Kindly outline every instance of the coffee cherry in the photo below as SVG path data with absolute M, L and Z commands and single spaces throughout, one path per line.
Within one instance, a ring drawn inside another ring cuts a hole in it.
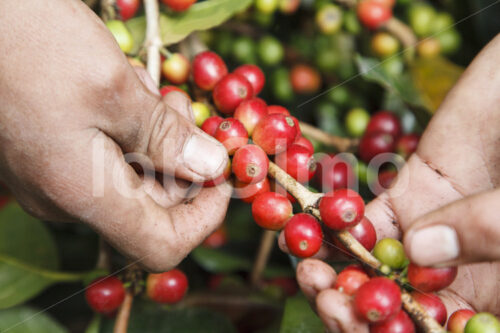
M 161 0 L 163 4 L 167 5 L 168 7 L 174 11 L 180 12 L 185 11 L 191 7 L 196 1 L 197 0 Z
M 215 133 L 214 137 L 224 145 L 229 155 L 233 155 L 237 149 L 247 144 L 248 140 L 248 135 L 246 130 L 242 123 L 236 119 L 232 118 L 227 118 L 221 122 Z
M 210 110 L 206 104 L 199 102 L 193 102 L 191 105 L 195 121 L 195 124 L 199 127 L 203 125 L 206 120 L 210 117 Z
M 284 48 L 279 40 L 271 36 L 266 36 L 259 40 L 258 45 L 258 53 L 261 60 L 263 64 L 270 66 L 276 65 L 281 62 L 284 56 Z
M 316 170 L 316 163 L 312 155 L 307 148 L 296 144 L 292 144 L 286 151 L 276 155 L 275 161 L 278 166 L 284 170 L 291 176 L 299 182 L 303 183 L 307 182 L 313 177 Z
M 402 130 L 401 123 L 399 119 L 396 115 L 389 111 L 378 111 L 372 116 L 366 128 L 366 132 L 369 133 L 380 132 L 389 134 L 396 139 L 401 135 Z
M 120 16 L 124 22 L 135 16 L 136 13 L 140 5 L 140 1 L 138 0 L 117 0 L 116 3 L 117 8 L 120 15 Z
M 267 105 L 262 99 L 258 98 L 252 98 L 252 99 L 244 101 L 237 107 L 234 114 L 234 118 L 239 120 L 243 124 L 249 135 L 252 135 L 254 129 L 258 122 L 267 115 Z
M 425 310 L 428 315 L 437 321 L 441 325 L 445 325 L 447 318 L 447 311 L 445 306 L 441 300 L 437 295 L 429 293 L 425 294 L 414 290 L 411 294 L 414 300 L 420 304 Z
M 475 315 L 476 314 L 474 311 L 467 309 L 461 309 L 456 311 L 449 317 L 447 325 L 447 330 L 451 333 L 464 333 L 465 327 L 469 319 Z
M 314 154 L 314 147 L 312 143 L 306 138 L 302 136 L 300 136 L 295 140 L 294 144 L 302 146 L 306 148 L 311 155 Z
M 375 324 L 370 326 L 370 333 L 415 333 L 415 326 L 411 319 L 408 315 L 404 310 L 400 310 L 398 314 L 390 319 L 380 323 Z
M 173 91 L 179 92 L 183 94 L 190 100 L 191 100 L 191 98 L 187 93 L 187 92 L 176 86 L 171 85 L 167 85 L 160 88 L 160 93 L 162 96 L 166 96 L 169 93 Z
M 364 273 L 366 273 L 366 271 L 358 264 L 351 264 L 347 266 L 341 271 L 343 272 L 352 271 L 356 271 Z
M 325 225 L 331 229 L 336 230 L 341 230 L 353 227 L 360 222 L 364 215 L 364 204 L 363 200 L 359 194 L 349 189 L 339 189 L 326 194 L 320 199 L 319 207 L 321 218 Z
M 253 93 L 256 97 L 262 90 L 264 86 L 265 82 L 265 76 L 262 70 L 258 66 L 250 64 L 239 66 L 239 67 L 235 69 L 233 73 L 241 75 L 247 79 L 251 84 L 253 89 Z
M 483 313 L 485 312 L 476 314 L 471 318 L 470 318 L 465 327 L 464 333 L 496 333 L 500 332 L 500 323 L 498 319 L 493 315 L 489 313 Z
M 286 116 L 291 116 L 289 110 L 282 106 L 278 105 L 269 105 L 267 109 L 268 114 L 282 114 Z
M 460 47 L 461 41 L 461 37 L 459 33 L 455 28 L 449 28 L 436 35 L 436 37 L 440 44 L 441 49 L 441 53 L 445 55 L 450 55 L 455 53 Z
M 205 239 L 202 244 L 203 247 L 215 249 L 215 248 L 219 248 L 225 245 L 227 242 L 228 237 L 226 229 L 224 225 L 216 230 Z
M 284 151 L 295 141 L 297 134 L 297 128 L 292 118 L 281 114 L 269 114 L 261 120 L 256 126 L 253 133 L 252 138 L 255 144 L 259 145 L 267 154 L 272 155 L 280 153 Z
M 315 19 L 317 25 L 322 33 L 327 34 L 333 34 L 339 31 L 342 25 L 342 11 L 340 7 L 332 4 L 323 5 L 317 13 Z
M 256 0 L 255 2 L 255 6 L 257 10 L 261 13 L 266 14 L 272 14 L 277 9 L 278 5 L 278 0 Z
M 430 267 L 422 267 L 411 263 L 408 267 L 408 274 L 407 276 L 410 284 L 417 290 L 424 292 L 436 292 L 445 288 L 449 286 L 453 282 L 456 277 L 457 273 L 457 267 L 434 268 Z
M 388 33 L 384 32 L 379 32 L 371 39 L 371 47 L 374 53 L 381 58 L 385 58 L 393 55 L 399 51 L 400 45 L 398 39 L 392 35 Z
M 378 196 L 386 190 L 389 189 L 397 175 L 397 171 L 393 170 L 385 170 L 380 172 L 377 177 L 377 181 L 371 184 L 371 188 L 374 194 Z
M 373 250 L 373 254 L 381 263 L 386 265 L 394 269 L 400 269 L 404 267 L 407 261 L 403 245 L 400 241 L 390 238 L 384 238 L 378 242 L 375 246 Z
M 231 73 L 222 78 L 215 86 L 213 92 L 213 100 L 218 109 L 223 113 L 230 114 L 234 113 L 235 109 L 244 101 L 252 98 L 253 94 L 253 88 L 249 81 L 244 77 L 238 74 Z
M 376 231 L 372 223 L 367 217 L 363 217 L 361 221 L 357 225 L 352 228 L 346 230 L 368 251 L 371 251 L 374 247 L 376 243 L 377 239 Z
M 181 271 L 177 269 L 171 269 L 173 270 L 158 274 L 149 274 L 146 283 L 147 294 L 150 299 L 158 303 L 167 304 L 174 304 L 183 299 L 188 287 L 188 280 L 185 274 Z
M 382 153 L 389 153 L 393 151 L 395 142 L 393 137 L 389 134 L 380 132 L 367 132 L 361 139 L 359 146 L 359 154 L 362 160 L 368 163 L 372 160 L 371 159 Z
M 378 2 L 387 7 L 391 7 L 390 8 L 394 7 L 394 6 L 396 2 L 396 0 L 373 0 L 377 2 Z
M 217 130 L 220 125 L 224 120 L 225 119 L 219 116 L 212 116 L 208 118 L 207 118 L 203 124 L 202 123 L 201 129 L 208 134 L 214 137 Z
M 302 258 L 311 257 L 319 251 L 323 240 L 323 233 L 320 225 L 316 218 L 309 214 L 301 213 L 295 215 L 289 219 L 284 228 L 284 234 L 287 246 L 290 251 L 294 256 Z
M 345 121 L 345 125 L 347 130 L 349 134 L 355 137 L 359 137 L 363 135 L 370 120 L 370 115 L 365 109 L 361 108 L 354 108 L 349 111 L 346 116 Z
M 361 286 L 355 296 L 355 307 L 360 316 L 367 321 L 371 323 L 376 323 L 385 321 L 398 313 L 401 309 L 401 292 L 399 286 L 393 281 L 384 277 L 375 277 Z
M 108 20 L 106 23 L 107 28 L 108 28 L 114 37 L 123 53 L 129 53 L 133 50 L 134 46 L 134 40 L 131 34 L 125 25 L 123 21 L 117 20 Z
M 433 27 L 433 23 L 435 20 L 436 13 L 434 9 L 431 5 L 422 2 L 414 3 L 409 9 L 408 14 L 409 23 L 411 27 L 417 35 L 421 37 L 431 35 Z
M 287 14 L 291 14 L 295 13 L 300 5 L 300 0 L 280 0 L 279 8 L 282 13 Z
M 396 144 L 396 152 L 406 159 L 413 153 L 416 151 L 420 138 L 421 137 L 417 134 L 406 134 L 401 136 L 398 140 Z
M 247 36 L 238 36 L 232 43 L 232 54 L 237 63 L 256 63 L 256 45 L 255 41 L 251 38 Z
M 290 82 L 289 72 L 287 68 L 283 67 L 280 67 L 273 72 L 271 78 L 271 87 L 273 96 L 280 101 L 285 102 L 291 102 L 294 98 L 294 94 L 292 86 Z
M 190 66 L 189 62 L 182 54 L 178 53 L 174 53 L 162 63 L 162 73 L 167 80 L 172 83 L 177 85 L 182 84 L 186 82 L 189 76 L 190 70 Z
M 222 174 L 216 178 L 212 180 L 208 180 L 203 183 L 203 187 L 212 187 L 217 186 L 223 183 L 227 180 L 228 180 L 231 175 L 231 161 L 229 160 L 227 165 Z
M 232 168 L 233 172 L 237 178 L 239 180 L 246 183 L 254 183 L 259 182 L 266 178 L 269 164 L 269 160 L 265 152 L 259 146 L 252 144 L 247 144 L 236 150 L 233 159 L 233 164 Z
M 354 270 L 345 270 L 340 272 L 335 283 L 334 288 L 350 296 L 355 295 L 358 290 L 362 285 L 370 280 L 370 277 L 363 271 Z
M 293 90 L 297 93 L 302 94 L 309 94 L 318 91 L 321 85 L 321 77 L 318 71 L 312 67 L 308 65 L 302 64 L 298 64 L 293 67 L 290 73 L 290 79 L 292 86 Z
M 366 27 L 370 29 L 375 29 L 387 21 L 392 17 L 392 11 L 390 7 L 385 6 L 385 5 L 373 0 L 363 0 L 358 4 L 357 11 L 358 17 L 361 23 Z
M 335 190 L 355 186 L 355 174 L 352 165 L 337 155 L 327 155 L 319 160 L 317 164 L 316 180 L 321 189 L 326 192 L 327 191 Z
M 291 215 L 292 213 L 292 205 L 286 197 L 280 194 L 273 192 L 268 192 L 259 195 L 255 198 L 252 204 L 252 215 L 257 224 L 263 228 L 271 230 L 281 230 Z
M 423 40 L 420 41 L 417 45 L 417 52 L 421 58 L 431 58 L 435 57 L 440 54 L 441 50 L 441 46 L 439 40 L 435 38 L 428 37 Z
M 117 278 L 113 276 L 99 278 L 93 281 L 85 291 L 85 297 L 89 305 L 95 312 L 102 313 L 110 313 L 116 310 L 123 302 L 125 295 L 125 290 L 122 282 Z
M 236 197 L 247 203 L 252 203 L 257 196 L 263 193 L 270 192 L 271 189 L 269 180 L 266 176 L 262 181 L 255 183 L 247 184 L 249 183 L 244 183 L 236 179 L 234 184 L 234 188 Z
M 205 51 L 196 55 L 193 61 L 192 66 L 193 78 L 196 85 L 203 90 L 209 91 L 213 90 L 215 86 L 223 77 L 227 75 L 228 71 L 227 67 L 225 63 L 216 53 L 209 51 Z
M 287 198 L 292 204 L 296 202 L 296 199 L 288 192 L 278 183 L 275 181 L 270 181 L 271 189 L 272 192 L 275 192 L 283 195 L 287 197 Z

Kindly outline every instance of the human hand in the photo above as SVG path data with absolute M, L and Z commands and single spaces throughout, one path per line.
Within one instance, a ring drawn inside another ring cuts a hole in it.
M 55 0 L 42 2 L 33 0 L 23 1 L 8 0 L 0 2 L 0 38 L 3 50 L 0 59 L 0 175 L 23 207 L 34 216 L 53 221 L 83 221 L 102 235 L 115 247 L 150 270 L 165 271 L 174 266 L 218 226 L 224 218 L 231 190 L 227 185 L 202 189 L 189 183 L 212 179 L 221 174 L 228 162 L 225 147 L 195 127 L 189 101 L 182 94 L 170 93 L 163 99 L 145 71 L 135 72 L 102 22 L 80 1 Z M 145 174 L 139 177 L 129 161 L 142 165 Z
M 500 74 L 496 69 L 500 59 L 500 37 L 496 37 L 476 58 L 450 93 L 429 125 L 423 136 L 417 151 L 400 172 L 393 186 L 366 207 L 366 214 L 376 227 L 378 239 L 389 237 L 400 238 L 404 235 L 404 244 L 410 260 L 420 265 L 460 265 L 455 283 L 440 293 L 449 314 L 459 308 L 472 308 L 477 311 L 486 311 L 499 315 L 500 282 L 496 277 L 500 272 L 500 232 L 496 224 L 499 209 L 500 187 L 500 153 L 498 149 L 500 117 L 497 94 L 500 87 Z M 355 332 L 368 332 L 368 325 L 357 318 L 348 296 L 333 289 L 336 277 L 335 271 L 325 263 L 316 259 L 308 259 L 301 262 L 297 269 L 297 278 L 302 289 L 330 331 Z M 334 255 L 337 251 L 326 244 L 317 256 L 321 259 Z M 283 235 L 279 238 L 281 248 L 286 250 Z

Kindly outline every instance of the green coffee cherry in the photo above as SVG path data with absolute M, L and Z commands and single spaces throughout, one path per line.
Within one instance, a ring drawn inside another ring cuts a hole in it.
M 338 106 L 346 106 L 349 104 L 350 94 L 348 89 L 344 86 L 337 86 L 329 91 L 326 96 L 331 102 Z
M 288 69 L 284 68 L 279 68 L 272 74 L 271 79 L 271 86 L 274 96 L 279 100 L 285 102 L 291 101 L 294 96 L 293 89 L 290 82 Z
M 256 63 L 256 51 L 255 42 L 251 38 L 247 37 L 239 37 L 234 41 L 233 48 L 232 52 L 234 57 L 238 62 L 245 63 Z
M 414 5 L 410 7 L 408 15 L 409 15 L 409 21 L 410 25 L 415 32 L 419 36 L 426 36 L 432 34 L 432 25 L 434 21 L 436 15 L 435 11 L 433 7 L 426 4 L 420 3 Z
M 436 14 L 432 23 L 431 29 L 432 33 L 439 33 L 451 28 L 454 24 L 454 20 L 451 14 L 445 12 L 441 12 Z
M 500 323 L 498 319 L 492 314 L 483 312 L 484 313 L 479 313 L 470 318 L 465 327 L 464 333 L 500 333 Z
M 281 62 L 284 56 L 284 50 L 282 45 L 280 41 L 275 38 L 271 36 L 266 36 L 261 39 L 258 44 L 258 54 L 263 63 L 267 65 L 275 65 Z
M 203 124 L 206 119 L 210 117 L 210 110 L 206 104 L 199 102 L 193 102 L 191 106 L 192 106 L 192 110 L 194 115 L 196 125 L 199 127 Z
M 399 51 L 400 44 L 397 38 L 390 34 L 385 32 L 378 32 L 372 39 L 371 43 L 371 47 L 374 53 L 381 58 L 385 58 L 390 56 L 394 54 Z
M 347 114 L 345 118 L 345 125 L 349 134 L 355 137 L 361 137 L 364 133 L 367 126 L 370 120 L 370 115 L 365 109 L 361 108 L 355 108 L 350 110 Z
M 461 43 L 461 37 L 458 31 L 452 28 L 440 33 L 436 35 L 436 39 L 439 41 L 441 48 L 441 52 L 446 55 L 454 54 L 459 48 Z
M 351 34 L 356 35 L 360 33 L 362 29 L 362 27 L 359 21 L 356 12 L 353 10 L 351 10 L 344 13 L 344 26 L 345 30 Z
M 315 59 L 316 64 L 320 70 L 328 72 L 331 72 L 335 70 L 338 66 L 340 62 L 340 56 L 337 50 L 330 48 L 331 49 L 327 49 L 317 52 Z
M 402 74 L 404 69 L 404 62 L 401 57 L 395 56 L 388 58 L 382 62 L 381 63 L 381 67 L 387 74 L 391 76 L 396 77 Z
M 399 269 L 403 268 L 406 262 L 406 257 L 402 243 L 395 239 L 390 238 L 386 238 L 379 241 L 375 246 L 373 250 L 373 254 L 381 263 L 386 265 L 394 269 Z
M 327 34 L 333 34 L 339 31 L 342 25 L 342 11 L 340 7 L 332 4 L 325 5 L 317 12 L 315 20 L 317 25 L 322 33 Z
M 274 13 L 278 7 L 279 3 L 279 1 L 277 0 L 256 0 L 255 2 L 255 6 L 257 10 L 261 13 L 268 14 Z
M 105 23 L 107 27 L 113 35 L 122 51 L 125 53 L 128 53 L 132 51 L 134 46 L 134 42 L 133 38 L 131 34 L 125 25 L 123 21 L 117 20 L 110 20 Z

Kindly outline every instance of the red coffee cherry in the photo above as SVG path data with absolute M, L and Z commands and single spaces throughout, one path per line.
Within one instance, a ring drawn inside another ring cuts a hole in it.
M 258 98 L 254 98 L 242 102 L 236 109 L 234 114 L 234 118 L 239 120 L 245 127 L 249 135 L 252 135 L 254 129 L 260 120 L 264 118 L 267 114 L 267 104 L 262 99 Z
M 362 245 L 369 251 L 373 249 L 377 241 L 377 237 L 375 228 L 371 222 L 367 217 L 363 217 L 361 221 L 357 225 L 352 228 L 348 229 L 348 232 Z
M 231 173 L 231 161 L 229 160 L 227 165 L 225 169 L 224 170 L 223 174 L 212 180 L 205 181 L 203 184 L 203 187 L 212 187 L 217 186 L 225 182 L 230 177 Z
M 170 8 L 175 11 L 180 12 L 184 11 L 190 8 L 196 1 L 197 0 L 161 0 L 163 4 L 167 5 Z
M 236 197 L 247 203 L 252 203 L 257 196 L 263 193 L 270 192 L 270 183 L 267 177 L 262 180 L 262 181 L 255 183 L 250 184 L 241 182 L 237 178 L 235 181 L 234 188 Z
M 287 198 L 292 204 L 296 202 L 296 199 L 288 192 L 278 183 L 275 181 L 270 181 L 271 187 L 271 191 L 274 192 L 281 194 L 287 197 Z
M 421 137 L 417 134 L 405 134 L 399 138 L 396 144 L 396 152 L 406 159 L 412 154 L 416 151 L 420 138 Z
M 359 144 L 359 154 L 362 160 L 368 163 L 370 162 L 370 160 L 379 154 L 392 152 L 394 149 L 394 139 L 392 135 L 386 133 L 378 132 L 367 132 L 362 138 Z
M 315 179 L 322 191 L 328 191 L 351 187 L 355 185 L 356 176 L 353 168 L 351 164 L 340 157 L 332 154 L 322 157 L 317 163 L 317 170 Z
M 271 230 L 281 230 L 291 215 L 292 213 L 292 205 L 286 197 L 280 194 L 273 192 L 268 192 L 259 195 L 255 198 L 252 204 L 252 215 L 257 224 L 263 228 Z
M 267 154 L 272 155 L 280 153 L 284 151 L 295 141 L 297 133 L 296 125 L 291 117 L 280 114 L 269 114 L 261 120 L 254 129 L 252 137 L 254 143 L 260 146 Z
M 248 135 L 246 130 L 241 122 L 236 119 L 232 118 L 227 118 L 221 122 L 215 133 L 214 137 L 224 145 L 227 150 L 229 155 L 234 154 L 237 149 L 247 144 L 248 140 Z
M 372 190 L 374 194 L 378 196 L 379 195 L 390 187 L 394 180 L 397 176 L 397 171 L 393 170 L 385 170 L 380 172 L 378 175 L 378 182 L 375 182 L 372 186 Z
M 464 333 L 465 327 L 469 319 L 477 313 L 473 311 L 468 309 L 460 309 L 456 311 L 449 317 L 447 325 L 447 330 L 451 333 Z
M 191 100 L 191 98 L 186 91 L 183 90 L 176 86 L 171 85 L 167 85 L 160 88 L 160 93 L 162 96 L 166 96 L 169 93 L 173 91 L 175 91 L 179 92 L 183 94 L 190 100 Z
M 140 1 L 138 0 L 117 0 L 116 3 L 117 8 L 122 20 L 125 21 L 129 20 L 130 18 L 134 17 L 140 5 Z
M 238 74 L 231 73 L 222 78 L 215 86 L 213 92 L 213 100 L 218 109 L 223 113 L 230 114 L 234 113 L 235 109 L 244 101 L 252 98 L 253 94 L 253 88 L 246 78 Z
M 310 153 L 310 154 L 314 154 L 314 148 L 311 142 L 306 138 L 302 136 L 300 136 L 295 140 L 294 144 L 300 145 L 306 148 Z
M 340 272 L 335 283 L 334 288 L 350 296 L 355 295 L 358 290 L 362 285 L 370 280 L 370 278 L 363 270 L 357 270 L 351 269 L 349 270 L 345 270 Z
M 232 168 L 234 173 L 238 180 L 247 183 L 252 183 L 259 182 L 266 178 L 269 164 L 269 160 L 265 152 L 258 145 L 248 144 L 238 149 L 234 154 Z
M 339 190 L 333 191 L 326 194 L 320 199 L 319 207 L 321 218 L 325 225 L 331 229 L 336 230 L 342 230 L 353 227 L 360 222 L 364 215 L 364 204 L 363 200 L 359 194 L 349 189 L 341 189 Z
M 319 90 L 321 86 L 321 76 L 318 71 L 314 68 L 308 65 L 302 64 L 298 64 L 293 67 L 290 73 L 290 79 L 293 90 L 297 93 L 302 94 L 306 94 L 313 93 Z
M 183 299 L 188 287 L 188 280 L 185 274 L 181 271 L 177 269 L 171 269 L 173 270 L 158 274 L 149 274 L 146 283 L 147 294 L 150 299 L 158 303 L 167 304 L 174 304 Z
M 202 123 L 201 129 L 208 134 L 214 137 L 217 130 L 217 129 L 224 120 L 225 119 L 219 116 L 212 116 L 208 118 L 207 118 L 203 124 Z
M 401 292 L 399 286 L 393 281 L 384 277 L 375 277 L 361 286 L 355 296 L 355 307 L 360 316 L 367 321 L 371 323 L 378 323 L 387 320 L 398 313 L 401 309 Z
M 297 131 L 297 132 L 296 136 L 295 141 L 302 136 L 302 134 L 299 121 L 298 120 L 296 117 L 290 116 L 292 119 L 295 125 L 295 127 Z
M 216 53 L 209 51 L 205 51 L 196 55 L 193 61 L 192 66 L 193 78 L 196 85 L 203 90 L 208 91 L 213 90 L 215 86 L 223 77 L 227 75 L 228 71 L 227 67 L 225 63 Z
M 411 263 L 408 267 L 408 274 L 407 276 L 410 284 L 417 290 L 424 292 L 436 292 L 445 288 L 449 286 L 453 282 L 456 277 L 457 273 L 457 267 L 434 268 L 430 267 L 425 267 L 419 266 Z
M 418 302 L 425 310 L 428 315 L 436 320 L 440 325 L 445 325 L 447 318 L 447 311 L 445 306 L 441 300 L 437 295 L 430 293 L 426 294 L 416 291 L 411 293 L 414 300 Z
M 358 264 L 351 264 L 347 266 L 342 270 L 342 272 L 351 271 L 356 271 L 360 272 L 365 273 L 367 272 Z
M 93 281 L 85 291 L 85 297 L 89 305 L 95 312 L 102 313 L 110 313 L 119 308 L 123 301 L 125 296 L 125 290 L 121 281 L 117 278 L 113 276 L 99 278 Z
M 299 182 L 303 183 L 307 182 L 313 177 L 316 170 L 316 163 L 312 155 L 307 148 L 297 144 L 292 144 L 286 151 L 276 155 L 275 161 L 278 166 L 284 170 L 291 176 Z
M 415 326 L 411 319 L 408 315 L 404 310 L 400 310 L 398 314 L 386 321 L 380 323 L 374 324 L 370 326 L 370 333 L 415 333 Z
M 269 105 L 267 109 L 268 114 L 282 114 L 286 116 L 290 116 L 291 115 L 289 111 L 285 107 L 277 105 Z
M 301 213 L 295 215 L 289 219 L 285 226 L 284 231 L 285 240 L 288 248 L 290 250 L 291 254 L 297 257 L 304 258 L 310 257 L 317 253 L 321 247 L 323 239 L 323 234 L 321 226 L 314 216 L 309 214 Z
M 393 113 L 389 111 L 378 111 L 371 117 L 369 122 L 366 128 L 366 133 L 370 133 L 379 132 L 386 133 L 392 135 L 394 139 L 398 139 L 401 134 L 402 130 L 400 121 L 398 117 Z
M 190 72 L 190 63 L 182 54 L 178 53 L 174 53 L 162 63 L 162 72 L 164 76 L 167 80 L 173 84 L 178 85 L 185 83 L 188 80 Z
M 245 64 L 235 69 L 233 73 L 242 75 L 249 81 L 253 88 L 253 92 L 254 96 L 258 95 L 262 90 L 264 86 L 265 82 L 265 76 L 262 70 L 258 66 L 251 64 Z
M 218 248 L 223 246 L 227 243 L 228 237 L 226 229 L 224 225 L 216 230 L 211 234 L 203 241 L 202 246 L 213 249 Z
M 392 11 L 390 7 L 386 6 L 375 0 L 364 0 L 359 3 L 357 8 L 357 12 L 359 19 L 364 26 L 370 29 L 376 29 L 382 24 L 389 20 L 392 16 Z

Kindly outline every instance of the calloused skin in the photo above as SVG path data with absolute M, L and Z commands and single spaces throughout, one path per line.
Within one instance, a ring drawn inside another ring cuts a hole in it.
M 411 261 L 424 266 L 436 266 L 459 265 L 458 276 L 451 286 L 439 293 L 447 307 L 448 315 L 461 307 L 500 315 L 500 207 L 500 70 L 500 36 L 496 36 L 474 60 L 448 95 L 424 133 L 417 150 L 400 172 L 392 187 L 366 206 L 366 215 L 375 225 L 378 239 L 389 237 L 402 239 L 407 253 Z M 369 332 L 369 326 L 357 318 L 349 297 L 333 289 L 337 273 L 320 259 L 333 258 L 337 252 L 333 247 L 327 244 L 318 253 L 316 258 L 302 261 L 297 267 L 297 278 L 301 288 L 323 321 L 327 329 L 332 332 Z M 418 243 L 415 236 L 416 232 L 431 226 L 444 226 L 456 234 L 458 252 L 443 250 L 442 244 L 449 245 L 441 233 L 427 235 L 429 240 Z M 282 233 L 279 244 L 282 249 L 287 251 Z
M 172 93 L 162 98 L 151 79 L 143 69 L 134 70 L 101 20 L 79 0 L 6 0 L 0 3 L 0 84 L 0 178 L 11 190 L 19 202 L 29 213 L 47 220 L 86 223 L 131 259 L 154 271 L 165 271 L 175 266 L 196 246 L 220 225 L 224 218 L 231 191 L 228 185 L 202 189 L 190 186 L 191 182 L 200 182 L 218 177 L 227 165 L 228 159 L 224 147 L 195 126 L 190 103 L 182 94 Z M 145 172 L 146 176 L 141 176 L 126 162 L 125 153 L 136 153 L 141 163 L 163 177 L 162 181 L 155 180 L 154 172 Z

